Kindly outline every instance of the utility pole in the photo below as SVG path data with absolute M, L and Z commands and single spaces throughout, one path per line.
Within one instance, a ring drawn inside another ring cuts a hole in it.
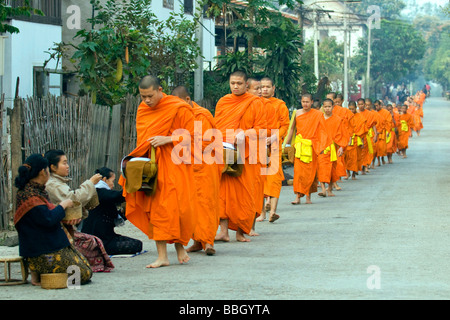
M 371 36 L 372 22 L 369 18 L 368 27 L 368 43 L 367 62 L 367 66 L 366 83 L 366 87 L 365 94 L 368 99 L 370 96 L 370 72 L 371 52 Z
M 197 24 L 196 35 L 200 52 L 196 59 L 197 67 L 194 72 L 194 101 L 201 103 L 203 99 L 203 8 L 200 3 L 197 3 L 197 7 L 199 11 L 198 18 L 199 23 Z
M 317 81 L 319 81 L 319 66 L 318 47 L 318 22 L 319 16 L 317 10 L 314 10 L 315 15 L 314 22 L 314 71 Z
M 347 55 L 348 47 L 347 49 L 348 33 L 346 5 L 344 1 L 344 83 L 343 94 L 344 98 L 343 105 L 345 107 L 347 107 L 348 103 L 348 53 Z

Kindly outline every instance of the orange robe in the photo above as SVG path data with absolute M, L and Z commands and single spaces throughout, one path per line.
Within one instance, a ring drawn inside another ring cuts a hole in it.
M 369 143 L 371 143 L 373 148 L 375 148 L 375 146 L 373 142 L 373 137 L 369 137 L 369 132 L 374 130 L 370 129 L 377 124 L 377 118 L 376 118 L 374 113 L 366 109 L 362 112 L 360 112 L 364 117 L 366 120 L 366 124 L 368 129 L 368 133 L 365 138 L 364 141 L 364 146 L 362 152 L 362 166 L 369 166 L 371 163 L 373 159 L 373 153 L 369 153 Z
M 332 116 L 325 120 L 325 126 L 328 137 L 332 140 L 330 145 L 334 143 L 336 154 L 338 150 L 341 147 L 345 148 L 348 142 L 348 129 L 344 127 L 344 124 L 342 118 L 338 116 L 333 114 Z M 334 161 L 331 160 L 331 152 L 327 152 L 329 153 L 318 154 L 318 181 L 324 183 L 332 183 L 338 181 L 340 177 L 337 172 L 337 159 Z
M 260 215 L 262 211 L 264 203 L 264 185 L 265 177 L 262 173 L 262 169 L 267 161 L 267 148 L 265 140 L 264 141 L 260 140 L 258 143 L 257 165 L 257 176 L 255 182 L 255 194 L 256 216 Z M 260 111 L 261 116 L 261 120 L 264 124 L 263 129 L 267 130 L 265 136 L 270 135 L 270 129 L 276 127 L 276 111 L 272 104 L 270 100 L 262 97 L 260 97 L 262 102 L 261 106 L 262 108 Z
M 397 124 L 398 132 L 398 148 L 399 150 L 406 149 L 408 148 L 409 136 L 410 138 L 411 130 L 414 125 L 414 123 L 412 115 L 408 113 L 404 114 L 399 115 L 399 123 Z M 408 130 L 402 130 L 402 121 L 405 121 Z
M 387 154 L 390 155 L 396 152 L 397 152 L 398 148 L 397 147 L 398 137 L 396 133 L 397 128 L 397 124 L 400 122 L 399 119 L 399 114 L 394 111 L 392 115 L 392 125 L 390 133 L 390 138 L 388 143 L 387 141 Z
M 299 158 L 295 157 L 294 164 L 294 175 L 293 188 L 295 193 L 299 193 L 301 195 L 309 195 L 312 193 L 317 192 L 317 179 L 318 159 L 318 155 L 328 147 L 331 143 L 331 139 L 328 137 L 325 126 L 325 120 L 322 112 L 311 108 L 307 113 L 303 114 L 297 111 L 295 120 L 296 128 L 296 136 L 301 135 L 303 139 L 311 140 L 312 144 L 312 157 L 311 162 L 307 163 L 300 160 Z
M 257 178 L 258 172 L 258 167 L 255 163 L 255 154 L 250 155 L 249 144 L 255 145 L 259 142 L 250 140 L 258 140 L 260 137 L 252 137 L 252 139 L 246 136 L 245 150 L 241 150 L 242 159 L 244 164 L 242 174 L 238 177 L 233 177 L 225 173 L 221 175 L 220 188 L 220 219 L 228 219 L 228 228 L 235 231 L 239 228 L 245 233 L 250 233 L 255 216 L 256 211 L 255 196 L 256 192 L 254 183 Z M 261 113 L 263 109 L 262 100 L 258 97 L 249 93 L 245 93 L 240 96 L 229 94 L 221 98 L 216 105 L 215 114 L 216 127 L 222 132 L 223 141 L 234 144 L 236 131 L 232 135 L 231 131 L 239 129 L 246 130 L 254 129 L 256 134 L 266 126 Z M 231 130 L 227 135 L 227 129 Z M 254 149 L 252 153 L 256 153 Z
M 215 142 L 207 141 L 210 139 L 203 139 L 205 132 L 215 128 L 215 122 L 213 117 L 209 110 L 200 106 L 196 103 L 192 101 L 193 105 L 194 116 L 197 126 L 201 124 L 201 135 L 195 135 L 194 142 L 200 153 L 194 152 L 195 161 L 193 166 L 197 200 L 195 204 L 197 218 L 197 222 L 194 230 L 193 239 L 201 243 L 204 249 L 206 244 L 214 245 L 214 239 L 216 235 L 220 220 L 219 199 L 219 190 L 220 174 L 219 166 L 216 161 L 210 164 L 206 163 L 203 158 L 203 153 L 208 146 L 212 147 Z M 219 145 L 214 149 L 220 150 L 222 147 L 222 141 L 219 141 Z M 219 155 L 219 159 L 222 159 L 222 155 Z
M 170 243 L 180 243 L 185 246 L 190 240 L 194 231 L 195 223 L 195 205 L 196 198 L 195 193 L 193 165 L 189 164 L 192 160 L 190 151 L 185 161 L 175 165 L 171 158 L 172 150 L 179 144 L 178 140 L 156 148 L 156 162 L 158 166 L 156 192 L 151 196 L 147 196 L 142 190 L 127 194 L 126 187 L 126 179 L 121 175 L 118 182 L 123 188 L 123 195 L 126 200 L 126 216 L 128 220 L 143 232 L 151 239 L 158 241 L 166 241 Z M 147 139 L 156 136 L 171 136 L 176 129 L 184 129 L 192 137 L 194 133 L 194 114 L 191 106 L 177 97 L 163 94 L 163 97 L 155 107 L 148 107 L 143 101 L 138 108 L 136 118 L 137 146 L 129 155 L 135 157 L 149 157 L 151 146 Z M 192 141 L 187 140 L 188 144 L 192 147 Z
M 271 158 L 278 156 L 278 169 L 276 173 L 272 174 L 267 173 L 264 185 L 264 195 L 272 197 L 279 198 L 282 186 L 282 182 L 285 178 L 283 173 L 282 162 L 282 144 L 286 135 L 288 131 L 290 120 L 289 115 L 289 111 L 284 101 L 274 97 L 271 97 L 272 104 L 276 110 L 277 129 L 278 129 L 279 142 L 278 146 L 271 147 L 275 154 L 271 154 Z
M 349 129 L 349 119 L 353 117 L 353 113 L 347 108 L 337 105 L 336 104 L 333 108 L 333 114 L 338 116 L 342 118 L 343 120 L 343 125 L 346 131 L 347 133 Z M 346 172 L 346 167 L 344 153 L 342 156 L 338 157 L 336 170 L 338 175 L 341 177 L 345 177 L 347 175 Z M 347 143 L 350 137 L 351 136 L 347 136 Z
M 361 171 L 363 163 L 362 152 L 363 148 L 360 146 L 358 146 L 358 136 L 361 142 L 367 144 L 366 138 L 368 130 L 367 124 L 366 123 L 367 121 L 361 113 L 355 113 L 353 117 L 349 121 L 349 131 L 351 138 L 345 152 L 345 156 L 346 170 L 356 172 Z
M 424 128 L 423 127 L 422 119 L 423 117 L 423 109 L 419 107 L 415 109 L 412 115 L 413 115 L 414 123 L 414 131 L 419 131 Z
M 381 125 L 377 125 L 378 137 L 377 144 L 376 142 L 377 148 L 376 146 L 377 152 L 377 157 L 382 157 L 387 156 L 387 146 L 386 137 L 387 133 L 391 131 L 392 125 L 392 117 L 389 111 L 385 109 L 380 109 L 378 112 Z

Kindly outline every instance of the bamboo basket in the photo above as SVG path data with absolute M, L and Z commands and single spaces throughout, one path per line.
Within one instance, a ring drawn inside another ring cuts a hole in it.
M 80 202 L 78 201 L 73 201 L 73 207 L 67 208 L 65 210 L 66 215 L 65 216 L 63 220 L 66 221 L 77 219 L 81 219 L 82 217 L 82 207 Z
M 68 277 L 67 273 L 51 273 L 47 274 L 41 274 L 40 277 L 41 287 L 44 289 L 60 289 L 67 288 L 67 283 Z

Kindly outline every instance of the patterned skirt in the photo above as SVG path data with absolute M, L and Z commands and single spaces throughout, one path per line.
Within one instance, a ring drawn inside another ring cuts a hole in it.
M 71 245 L 67 247 L 52 253 L 40 255 L 41 256 L 35 257 L 27 258 L 27 263 L 30 270 L 38 274 L 57 273 L 66 273 L 69 266 L 77 265 L 80 269 L 80 283 L 83 284 L 88 282 L 92 276 L 92 270 L 86 258 Z

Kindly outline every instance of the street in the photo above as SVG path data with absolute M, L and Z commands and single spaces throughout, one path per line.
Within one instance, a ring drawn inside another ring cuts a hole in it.
M 171 266 L 147 270 L 145 266 L 156 259 L 156 245 L 130 223 L 116 229 L 117 233 L 142 239 L 147 252 L 135 257 L 124 258 L 112 257 L 116 269 L 110 273 L 95 273 L 90 283 L 78 289 L 45 290 L 30 284 L 0 287 L 0 300 L 21 299 L 64 300 L 68 299 L 107 300 L 113 299 L 128 300 L 317 300 L 329 299 L 336 300 L 446 299 L 450 298 L 450 274 L 447 269 L 450 262 L 450 217 L 449 213 L 450 201 L 450 101 L 437 97 L 431 97 L 424 103 L 424 128 L 418 138 L 415 132 L 410 140 L 407 160 L 394 154 L 393 163 L 377 167 L 365 176 L 359 175 L 356 181 L 341 180 L 342 191 L 335 191 L 336 197 L 322 198 L 313 193 L 311 204 L 291 205 L 294 195 L 292 186 L 283 186 L 277 213 L 282 217 L 274 223 L 266 221 L 257 223 L 256 230 L 261 236 L 251 238 L 249 243 L 236 242 L 232 231 L 230 243 L 215 243 L 216 255 L 208 256 L 199 252 L 190 254 L 191 260 L 185 265 L 178 264 L 173 246 L 168 246 Z M 18 247 L 0 247 L 0 256 L 18 254 Z

